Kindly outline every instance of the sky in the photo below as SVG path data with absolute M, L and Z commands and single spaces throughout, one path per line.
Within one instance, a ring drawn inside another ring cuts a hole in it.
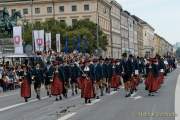
M 123 9 L 128 11 L 133 15 L 135 15 L 139 17 L 148 23 L 154 28 L 155 28 L 155 33 L 156 33 L 163 37 L 169 42 L 172 44 L 175 44 L 176 42 L 180 42 L 180 4 L 180 0 L 117 0 L 122 6 Z

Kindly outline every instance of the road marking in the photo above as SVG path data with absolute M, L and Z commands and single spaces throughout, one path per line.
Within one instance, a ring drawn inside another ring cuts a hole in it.
M 138 92 L 134 92 L 131 96 L 130 98 L 133 98 L 137 93 Z
M 176 86 L 175 99 L 175 111 L 176 115 L 175 120 L 180 120 L 180 101 L 179 103 L 180 99 L 180 93 L 179 95 L 180 91 L 180 76 L 179 74 Z
M 75 111 L 74 113 L 70 113 L 58 119 L 59 120 L 66 120 L 77 114 Z
M 117 93 L 117 91 L 113 91 L 108 95 L 113 95 Z
M 13 105 L 5 107 L 0 109 L 0 112 L 8 110 L 14 108 L 24 105 L 30 103 L 37 101 L 38 101 L 38 99 L 35 99 L 31 100 L 29 102 L 25 103 L 20 103 Z M 49 97 L 47 96 L 43 97 L 42 96 L 42 100 L 47 99 Z
M 134 97 L 134 100 L 141 99 L 143 97 L 141 96 L 136 96 L 138 97 Z
M 90 101 L 92 102 L 85 105 L 93 105 L 101 101 L 101 99 L 96 99 L 92 101 Z
M 116 94 L 118 91 L 111 91 L 111 93 L 107 94 L 108 96 Z

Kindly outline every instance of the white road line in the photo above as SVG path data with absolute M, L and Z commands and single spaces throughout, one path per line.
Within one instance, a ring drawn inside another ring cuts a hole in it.
M 117 91 L 113 91 L 109 94 L 112 95 L 113 95 L 117 93 Z
M 175 99 L 175 113 L 177 116 L 176 115 L 175 120 L 180 120 L 180 101 L 179 103 L 180 99 L 180 93 L 179 95 L 180 91 L 180 76 L 179 74 L 176 86 Z
M 109 95 L 113 95 L 117 93 L 117 91 L 111 91 L 111 93 L 107 94 L 107 95 L 111 96 Z
M 14 108 L 24 105 L 30 103 L 37 101 L 39 100 L 36 99 L 32 99 L 34 100 L 30 100 L 30 101 L 26 103 L 24 102 L 25 103 L 20 103 L 13 105 L 5 107 L 0 109 L 0 112 L 8 110 Z M 47 96 L 43 97 L 42 96 L 42 100 L 47 99 L 49 97 Z
M 136 92 L 132 94 L 130 98 L 132 98 L 138 93 Z
M 143 97 L 141 96 L 136 96 L 138 97 L 134 97 L 134 100 L 141 99 Z
M 93 105 L 101 101 L 101 99 L 96 99 L 92 101 L 90 101 L 92 102 L 85 105 Z
M 70 113 L 58 119 L 59 120 L 66 120 L 77 114 L 75 111 L 74 113 Z

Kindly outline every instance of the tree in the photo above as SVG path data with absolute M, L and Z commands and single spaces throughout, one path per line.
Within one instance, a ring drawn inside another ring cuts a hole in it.
M 24 39 L 26 44 L 32 44 L 32 30 L 36 30 L 44 29 L 46 33 L 47 32 L 51 32 L 52 36 L 52 48 L 55 49 L 56 43 L 56 34 L 59 33 L 61 34 L 61 41 L 62 47 L 63 49 L 65 44 L 66 34 L 68 37 L 68 44 L 69 52 L 73 51 L 76 47 L 77 49 L 78 39 L 80 38 L 81 45 L 80 48 L 82 50 L 86 50 L 86 52 L 92 53 L 96 48 L 97 50 L 96 39 L 96 24 L 92 22 L 84 20 L 77 21 L 73 26 L 67 26 L 65 23 L 52 19 L 49 20 L 44 22 L 35 22 L 33 25 L 30 23 L 26 25 L 24 25 L 23 39 Z M 107 37 L 99 28 L 99 45 L 103 50 L 107 50 L 106 49 L 107 44 L 108 46 Z M 33 29 L 32 28 L 33 26 Z

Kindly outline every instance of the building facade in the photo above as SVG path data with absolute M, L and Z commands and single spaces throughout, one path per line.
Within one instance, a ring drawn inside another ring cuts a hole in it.
M 115 0 L 10 0 L 8 1 L 0 1 L 0 10 L 7 6 L 10 15 L 15 11 L 20 11 L 23 17 L 19 24 L 22 24 L 22 20 L 28 22 L 45 21 L 53 18 L 61 22 L 65 22 L 66 24 L 71 26 L 78 20 L 85 19 L 93 22 L 100 26 L 100 28 L 107 36 L 108 42 L 107 51 L 105 51 L 103 56 L 108 57 L 121 58 L 121 54 L 125 52 L 133 54 L 140 57 L 147 56 L 154 56 L 156 53 L 162 56 L 172 53 L 174 47 L 162 37 L 160 35 L 154 34 L 154 28 L 144 21 L 136 16 L 132 15 L 127 11 L 123 10 L 121 5 Z M 97 46 L 98 44 L 98 38 L 97 40 Z
M 153 57 L 154 55 L 154 33 L 155 29 L 149 25 L 149 24 L 145 22 L 141 22 L 141 23 L 143 27 L 143 56 L 149 57 Z
M 0 10 L 1 8 L 2 10 L 5 5 L 7 7 L 10 14 L 11 14 L 15 11 L 20 11 L 23 16 L 23 21 L 32 22 L 40 21 L 44 21 L 53 18 L 61 22 L 65 22 L 68 25 L 73 25 L 77 20 L 84 19 L 92 21 L 97 24 L 101 26 L 100 27 L 107 36 L 108 40 L 107 52 L 104 54 L 111 57 L 111 45 L 112 47 L 111 40 L 111 31 L 110 14 L 111 6 L 109 2 L 105 0 L 32 0 L 27 0 L 27 1 L 7 2 L 0 2 Z
M 112 57 L 115 58 L 121 58 L 121 52 L 122 54 L 121 49 L 121 25 L 120 27 L 121 21 L 121 13 L 122 9 L 121 5 L 114 0 L 112 0 L 110 1 L 111 5 L 111 18 L 110 16 L 111 20 L 111 31 L 112 39 L 111 37 L 112 41 Z
M 129 31 L 128 20 L 129 14 L 128 16 L 127 12 L 123 11 L 121 13 L 121 41 L 122 45 L 121 43 L 122 48 L 121 46 L 122 50 L 122 53 L 127 52 L 129 52 Z

